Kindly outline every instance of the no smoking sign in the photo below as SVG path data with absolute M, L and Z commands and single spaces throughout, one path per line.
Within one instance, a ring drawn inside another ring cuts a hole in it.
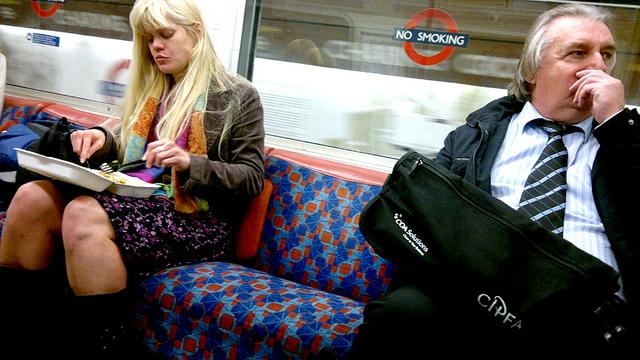
M 435 65 L 447 59 L 453 52 L 456 47 L 467 47 L 469 42 L 469 34 L 459 34 L 456 21 L 446 12 L 440 9 L 434 8 L 428 8 L 417 13 L 410 18 L 403 28 L 394 28 L 393 40 L 403 41 L 403 48 L 408 57 L 414 62 L 421 65 Z M 420 53 L 414 48 L 414 43 L 420 43 L 438 46 L 442 46 L 442 50 L 431 56 L 427 56 Z M 446 31 L 424 30 L 417 28 L 419 24 L 431 19 L 439 20 L 446 29 Z

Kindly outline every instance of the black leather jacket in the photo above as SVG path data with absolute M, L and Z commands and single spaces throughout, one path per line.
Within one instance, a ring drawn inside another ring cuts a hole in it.
M 639 221 L 640 207 L 640 116 L 636 110 L 625 109 L 593 131 L 600 144 L 593 166 L 592 173 L 593 193 L 597 208 L 618 264 L 622 279 L 626 299 L 630 306 L 636 328 L 640 318 L 640 226 L 634 222 Z M 509 96 L 496 100 L 469 115 L 466 124 L 459 127 L 449 134 L 445 140 L 445 147 L 437 154 L 436 161 L 490 194 L 491 170 L 513 114 L 520 112 L 525 104 Z

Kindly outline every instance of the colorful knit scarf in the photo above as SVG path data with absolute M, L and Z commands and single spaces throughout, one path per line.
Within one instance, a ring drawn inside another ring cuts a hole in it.
M 148 135 L 155 123 L 154 118 L 160 118 L 165 112 L 166 100 L 166 91 L 162 98 L 162 102 L 158 97 L 150 96 L 134 123 L 131 136 L 126 146 L 123 163 L 129 162 L 141 159 L 146 149 Z M 189 122 L 184 132 L 175 142 L 178 146 L 190 153 L 201 155 L 207 155 L 206 140 L 204 129 L 203 117 L 205 106 L 205 96 L 201 95 L 196 102 L 192 111 Z M 174 200 L 174 207 L 176 211 L 195 216 L 198 211 L 208 211 L 208 204 L 206 200 L 190 196 L 182 187 L 176 172 L 172 167 L 171 176 L 171 185 L 165 184 L 158 184 L 162 187 L 153 195 L 164 195 Z M 128 175 L 137 177 L 149 183 L 160 181 L 165 168 L 154 166 L 150 168 L 128 173 Z

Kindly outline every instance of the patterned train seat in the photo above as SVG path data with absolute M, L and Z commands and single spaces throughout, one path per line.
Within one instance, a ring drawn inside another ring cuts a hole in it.
M 273 191 L 256 259 L 248 265 L 220 262 L 191 265 L 166 270 L 147 280 L 142 287 L 144 294 L 138 313 L 139 324 L 146 329 L 145 340 L 148 347 L 169 358 L 274 359 L 312 359 L 325 352 L 343 359 L 348 352 L 361 320 L 365 303 L 383 296 L 395 267 L 375 254 L 358 230 L 359 215 L 364 205 L 380 190 L 380 186 L 345 180 L 269 155 L 266 162 L 266 174 L 273 184 Z

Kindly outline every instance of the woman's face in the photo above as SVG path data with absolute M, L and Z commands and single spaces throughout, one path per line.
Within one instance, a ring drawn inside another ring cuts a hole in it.
M 169 25 L 145 36 L 151 55 L 161 72 L 173 75 L 174 78 L 180 78 L 185 69 L 188 67 L 191 54 L 195 42 L 185 28 L 170 21 Z

